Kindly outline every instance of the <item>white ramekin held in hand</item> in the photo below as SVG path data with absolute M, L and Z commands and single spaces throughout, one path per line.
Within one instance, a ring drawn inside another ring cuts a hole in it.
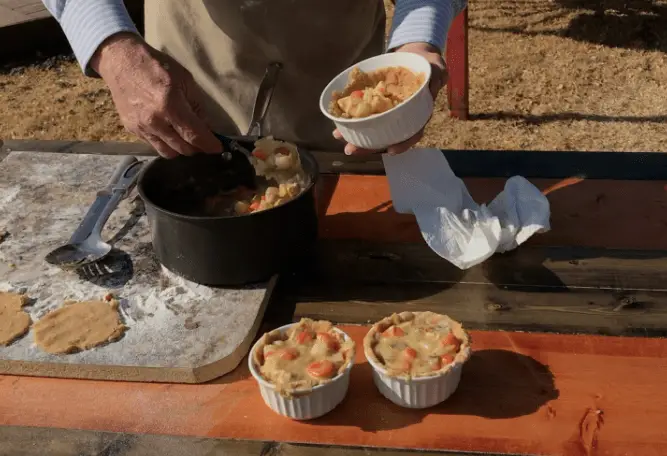
M 432 114 L 434 103 L 432 95 L 429 89 L 429 81 L 431 77 L 431 65 L 425 58 L 417 54 L 406 52 L 394 52 L 380 55 L 367 59 L 352 66 L 341 73 L 330 82 L 323 91 L 320 98 L 320 108 L 323 114 L 332 120 L 346 142 L 365 149 L 381 150 L 409 139 L 417 133 L 426 125 Z M 415 73 L 424 75 L 424 81 L 418 90 L 403 102 L 387 111 L 362 118 L 343 118 L 332 115 L 329 111 L 329 105 L 335 92 L 340 92 L 346 87 L 351 72 L 355 67 L 364 72 L 370 72 L 384 68 L 393 67 L 403 67 Z

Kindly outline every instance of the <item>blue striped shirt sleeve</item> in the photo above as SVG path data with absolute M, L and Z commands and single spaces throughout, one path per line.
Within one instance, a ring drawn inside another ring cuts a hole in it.
M 426 42 L 445 52 L 447 35 L 453 19 L 467 6 L 467 0 L 396 0 L 396 2 L 388 46 L 389 51 L 405 44 L 416 42 Z
M 87 75 L 95 75 L 89 65 L 90 60 L 101 43 L 111 35 L 121 32 L 138 33 L 126 9 L 122 0 L 42 0 L 46 7 L 60 24 L 80 65 Z M 388 48 L 394 49 L 404 44 L 415 42 L 424 42 L 429 43 L 445 51 L 447 33 L 455 16 L 461 12 L 466 5 L 466 0 L 397 0 Z
M 86 75 L 97 76 L 89 65 L 90 60 L 97 49 L 105 39 L 114 34 L 121 32 L 139 33 L 129 15 L 122 0 L 42 0 L 45 6 L 59 23 L 71 46 L 76 58 Z

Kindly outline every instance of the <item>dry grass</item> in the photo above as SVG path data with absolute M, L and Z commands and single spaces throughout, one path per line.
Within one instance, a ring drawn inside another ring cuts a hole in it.
M 444 96 L 439 98 L 436 112 L 428 128 L 424 144 L 448 148 L 659 151 L 667 151 L 667 25 L 667 0 L 471 0 L 470 60 L 472 121 L 462 122 L 448 118 Z M 101 81 L 83 78 L 76 64 L 67 60 L 47 67 L 32 67 L 0 75 L 0 137 L 13 138 L 132 140 L 120 126 L 107 90 Z
M 0 138 L 63 139 L 98 140 L 136 140 L 134 136 L 124 130 L 115 111 L 110 94 L 102 80 L 84 77 L 78 65 L 71 59 L 57 59 L 51 58 L 44 64 L 26 67 L 19 67 L 0 75 Z

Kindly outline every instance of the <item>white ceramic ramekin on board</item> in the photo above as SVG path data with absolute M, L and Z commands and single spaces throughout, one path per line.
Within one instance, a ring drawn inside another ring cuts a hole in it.
M 387 375 L 385 370 L 369 358 L 368 360 L 373 369 L 373 380 L 380 393 L 395 404 L 403 407 L 420 409 L 434 406 L 448 399 L 456 390 L 460 381 L 463 363 L 454 362 L 450 369 L 443 373 L 434 376 L 406 379 Z
M 354 364 L 354 353 L 351 354 L 348 366 L 329 382 L 304 390 L 298 390 L 290 397 L 285 397 L 278 392 L 273 384 L 264 379 L 254 361 L 255 350 L 262 344 L 262 338 L 253 345 L 248 359 L 250 372 L 258 383 L 261 395 L 267 406 L 279 414 L 295 420 L 308 420 L 320 417 L 330 412 L 343 401 L 347 393 L 351 370 Z M 283 333 L 299 323 L 292 323 L 276 329 Z M 346 340 L 350 340 L 349 335 L 337 328 L 333 330 L 343 335 Z
M 455 335 L 460 336 L 465 335 L 465 341 L 461 348 L 448 368 L 434 375 L 411 378 L 389 375 L 386 370 L 377 360 L 375 356 L 368 351 L 373 349 L 364 341 L 364 353 L 372 369 L 374 382 L 380 393 L 395 404 L 408 408 L 422 409 L 434 406 L 446 400 L 455 392 L 459 385 L 463 366 L 471 356 L 471 345 L 469 336 L 458 323 L 449 319 L 458 325 Z M 378 327 L 377 325 L 387 319 L 383 319 L 371 328 L 371 332 Z
M 431 75 L 431 65 L 423 56 L 408 52 L 393 52 L 380 55 L 367 59 L 352 66 L 341 73 L 330 82 L 323 91 L 320 98 L 320 108 L 323 114 L 333 121 L 336 127 L 347 142 L 361 148 L 380 150 L 409 139 L 423 128 L 430 118 L 433 110 L 434 101 L 429 88 L 429 82 Z M 334 91 L 342 91 L 347 84 L 349 75 L 353 68 L 358 67 L 363 73 L 394 66 L 398 66 L 406 68 L 416 73 L 424 73 L 425 80 L 421 87 L 410 98 L 388 111 L 363 118 L 350 119 L 333 116 L 329 111 L 329 107 Z

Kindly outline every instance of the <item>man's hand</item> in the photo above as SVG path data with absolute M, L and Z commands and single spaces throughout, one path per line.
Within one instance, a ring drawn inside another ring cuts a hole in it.
M 429 87 L 435 101 L 440 90 L 444 87 L 447 82 L 448 77 L 445 62 L 440 51 L 435 47 L 427 43 L 409 43 L 396 49 L 396 52 L 412 52 L 423 56 L 431 63 L 432 73 L 429 83 Z M 405 141 L 387 148 L 386 152 L 390 154 L 399 154 L 405 152 L 417 143 L 423 137 L 423 129 L 417 134 Z M 351 155 L 375 153 L 381 151 L 362 149 L 350 144 L 345 145 L 345 154 Z M 335 130 L 333 134 L 338 139 L 343 140 L 342 136 L 338 130 Z
M 201 115 L 197 99 L 198 89 L 189 72 L 173 59 L 147 45 L 138 35 L 122 33 L 111 37 L 102 44 L 91 60 L 91 66 L 107 83 L 121 120 L 127 129 L 152 145 L 162 157 L 172 158 L 178 155 L 191 155 L 197 152 L 222 153 L 222 146 L 208 128 Z

